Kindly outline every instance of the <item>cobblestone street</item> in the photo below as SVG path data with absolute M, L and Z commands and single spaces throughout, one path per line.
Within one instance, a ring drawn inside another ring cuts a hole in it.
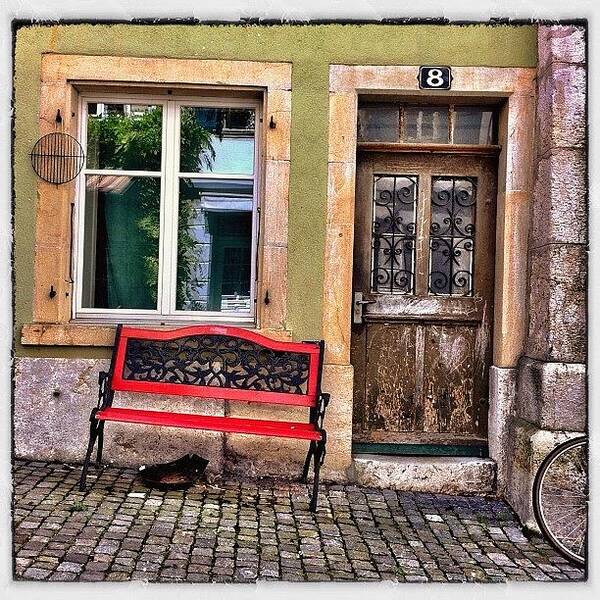
M 583 572 L 560 557 L 540 537 L 524 534 L 517 519 L 506 503 L 496 499 L 400 492 L 347 485 L 322 485 L 318 511 L 314 516 L 308 510 L 308 486 L 272 480 L 201 483 L 184 492 L 163 492 L 144 488 L 133 469 L 105 468 L 97 480 L 92 469 L 85 494 L 78 491 L 79 467 L 38 462 L 15 461 L 14 538 L 15 575 L 16 579 L 62 581 L 112 581 L 143 580 L 167 582 L 252 582 L 258 579 L 291 581 L 394 580 L 402 582 L 479 582 L 583 580 Z

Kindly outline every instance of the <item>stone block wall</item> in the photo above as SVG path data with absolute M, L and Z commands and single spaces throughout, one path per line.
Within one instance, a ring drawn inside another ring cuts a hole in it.
M 538 27 L 538 57 L 535 173 L 529 244 L 529 285 L 528 302 L 529 322 L 525 353 L 519 363 L 516 374 L 516 394 L 509 421 L 506 453 L 510 458 L 499 489 L 511 503 L 525 524 L 535 528 L 531 504 L 531 488 L 534 475 L 541 461 L 554 445 L 586 429 L 587 419 L 587 252 L 588 232 L 586 80 L 586 29 L 580 26 L 560 25 Z
M 89 438 L 89 417 L 91 409 L 97 404 L 99 370 L 108 370 L 109 360 L 95 359 L 29 358 L 16 358 L 14 375 L 13 440 L 15 457 L 73 463 L 82 463 Z M 107 463 L 134 467 L 172 460 L 191 451 L 209 459 L 208 470 L 218 474 L 223 470 L 224 456 L 224 435 L 219 433 L 118 423 L 110 423 L 105 428 L 104 459 Z M 114 404 L 118 405 L 121 397 L 130 408 L 157 410 L 166 409 L 181 412 L 197 412 L 210 415 L 224 415 L 224 405 L 222 401 L 207 400 L 193 407 L 189 397 L 120 393 Z

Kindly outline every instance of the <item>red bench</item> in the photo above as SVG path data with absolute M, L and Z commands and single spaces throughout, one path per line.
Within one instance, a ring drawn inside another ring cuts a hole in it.
M 324 342 L 282 342 L 273 340 L 249 330 L 225 326 L 193 326 L 170 330 L 152 330 L 118 325 L 109 373 L 99 373 L 99 401 L 90 416 L 90 435 L 79 487 L 84 490 L 92 452 L 97 441 L 96 465 L 101 464 L 105 422 L 109 421 L 300 439 L 310 442 L 300 481 L 306 482 L 311 462 L 314 458 L 314 480 L 310 511 L 316 510 L 320 469 L 326 453 L 326 433 L 322 424 L 330 395 L 321 392 L 321 383 Z M 262 420 L 113 407 L 113 400 L 117 391 L 155 393 L 305 407 L 309 409 L 308 422 Z

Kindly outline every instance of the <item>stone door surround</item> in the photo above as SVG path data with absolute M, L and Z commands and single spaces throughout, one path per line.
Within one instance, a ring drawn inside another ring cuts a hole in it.
M 501 147 L 498 163 L 494 297 L 493 366 L 514 368 L 523 351 L 527 333 L 527 308 L 528 236 L 531 204 L 533 141 L 535 126 L 535 68 L 517 68 L 454 67 L 451 92 L 436 91 L 436 96 L 460 96 L 478 98 L 497 98 L 504 101 L 499 117 L 499 143 Z M 350 361 L 352 273 L 353 265 L 357 115 L 359 94 L 386 94 L 395 97 L 425 96 L 427 92 L 419 90 L 417 80 L 418 66 L 365 66 L 331 65 L 329 72 L 329 131 L 328 184 L 323 293 L 323 336 L 326 341 L 326 367 L 342 369 L 347 372 L 343 389 L 338 385 L 338 393 L 350 402 L 342 413 L 349 422 L 337 423 L 346 433 L 346 438 L 351 438 L 352 420 L 353 370 Z M 505 419 L 505 409 L 496 402 L 497 385 L 490 387 L 489 431 L 497 431 L 497 421 Z M 491 458 L 496 459 L 494 447 L 490 446 Z M 345 448 L 352 446 L 347 440 Z
M 532 149 L 534 126 L 535 96 L 534 77 L 537 70 L 530 68 L 453 67 L 452 89 L 447 92 L 435 91 L 436 96 L 459 96 L 506 99 L 499 118 L 499 143 L 502 148 L 499 156 L 496 228 L 496 258 L 493 347 L 493 365 L 513 368 L 522 352 L 527 331 L 526 311 L 527 275 L 527 246 L 532 178 Z M 388 94 L 392 97 L 427 96 L 427 91 L 418 89 L 418 66 L 365 66 L 331 65 L 329 73 L 329 138 L 327 220 L 325 248 L 323 335 L 327 343 L 326 363 L 347 365 L 350 361 L 351 306 L 356 158 L 356 132 L 358 97 L 363 94 Z

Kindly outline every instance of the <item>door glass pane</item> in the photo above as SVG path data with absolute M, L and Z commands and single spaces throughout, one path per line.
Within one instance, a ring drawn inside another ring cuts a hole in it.
M 251 278 L 253 185 L 251 180 L 210 180 L 198 178 L 181 178 L 180 184 L 177 259 L 177 287 L 176 310 L 195 311 L 212 311 L 228 313 L 249 313 L 251 308 Z
M 442 106 L 437 107 L 408 106 L 403 109 L 403 122 L 402 141 L 407 142 L 416 142 L 449 143 L 448 117 L 448 106 Z
M 432 177 L 431 215 L 430 236 L 429 291 L 430 295 L 452 295 L 469 296 L 473 295 L 473 265 L 475 234 L 475 215 L 477 182 L 476 178 L 450 177 Z
M 119 309 L 157 309 L 157 301 L 160 217 L 160 178 L 102 175 L 87 175 L 86 180 L 84 230 L 82 306 L 86 308 Z
M 364 141 L 399 142 L 399 107 L 387 107 L 377 106 L 375 107 L 364 107 L 359 109 L 358 114 L 358 141 Z
M 203 172 L 208 173 L 252 175 L 254 168 L 255 118 L 255 109 L 202 107 L 181 107 L 180 143 L 180 172 L 185 173 Z
M 456 144 L 491 144 L 495 143 L 494 134 L 494 114 L 492 110 L 487 110 L 481 107 L 458 106 L 455 108 L 453 140 Z
M 372 255 L 371 291 L 375 293 L 409 294 L 414 292 L 414 275 L 415 227 L 417 199 L 417 177 L 404 175 L 376 175 L 374 179 L 373 206 Z
M 91 169 L 99 169 L 161 171 L 162 136 L 162 106 L 137 104 L 95 103 L 88 103 L 86 168 Z

